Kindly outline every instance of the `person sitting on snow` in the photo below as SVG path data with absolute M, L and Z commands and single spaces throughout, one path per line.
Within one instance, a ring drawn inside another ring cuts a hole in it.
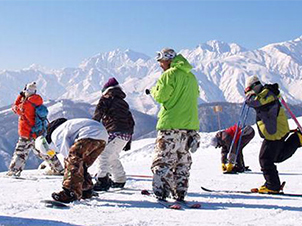
M 280 95 L 279 87 L 277 83 L 273 84 L 268 84 L 262 85 L 257 76 L 252 76 L 246 79 L 245 92 L 246 98 L 245 103 L 256 110 L 256 122 L 260 136 L 264 139 L 259 154 L 259 159 L 261 168 L 265 181 L 264 185 L 258 189 L 258 193 L 279 193 L 282 189 L 277 169 L 275 163 L 280 163 L 291 157 L 300 146 L 301 148 L 302 140 L 301 131 L 297 130 L 289 136 L 290 132 L 287 117 L 283 108 L 279 101 Z
M 225 173 L 241 173 L 249 169 L 245 167 L 242 150 L 253 138 L 255 134 L 254 129 L 250 126 L 245 126 L 242 130 L 239 126 L 237 129 L 237 124 L 218 132 L 217 131 L 216 135 L 212 138 L 211 143 L 215 148 L 221 148 L 221 155 L 222 171 Z M 230 150 L 232 142 L 236 132 L 236 128 L 237 130 L 237 135 L 232 146 L 232 150 Z M 241 141 L 239 149 L 238 148 L 238 142 L 241 135 Z M 236 153 L 237 149 L 238 149 L 238 153 Z
M 122 149 L 126 151 L 130 150 L 130 146 L 135 123 L 129 108 L 128 104 L 125 100 L 126 95 L 115 78 L 110 78 L 104 86 L 102 90 L 102 95 L 96 107 L 93 118 L 95 120 L 103 123 L 109 135 L 108 144 L 103 152 L 99 157 L 97 161 L 98 165 L 97 181 L 94 186 L 94 190 L 99 191 L 107 191 L 110 187 L 115 188 L 123 188 L 126 182 L 126 174 L 119 158 L 120 153 Z M 112 179 L 108 176 L 111 175 Z
M 52 198 L 57 201 L 68 203 L 82 199 L 91 198 L 93 194 L 93 185 L 91 176 L 88 172 L 88 168 L 90 167 L 105 148 L 108 138 L 106 130 L 101 123 L 91 119 L 80 118 L 68 120 L 64 118 L 60 118 L 53 121 L 48 125 L 46 138 L 40 137 L 36 142 L 36 148 L 41 151 L 45 148 L 47 153 L 52 153 L 51 148 L 55 152 L 63 155 L 65 159 L 65 167 L 63 183 L 63 191 L 52 193 Z

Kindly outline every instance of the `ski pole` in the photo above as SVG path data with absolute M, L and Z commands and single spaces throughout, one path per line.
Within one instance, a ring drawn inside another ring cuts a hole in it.
M 236 153 L 234 162 L 236 163 L 239 152 L 240 147 L 242 139 L 243 131 L 244 128 L 246 123 L 247 117 L 249 112 L 249 108 L 248 106 L 246 113 L 244 117 L 242 126 L 241 131 L 241 132 L 237 145 L 236 149 Z
M 232 140 L 232 141 L 229 151 L 229 156 L 231 153 L 231 149 L 232 151 L 235 141 L 235 140 L 237 136 L 239 127 L 241 123 L 241 121 L 246 105 L 246 103 L 244 103 L 242 107 L 242 108 L 239 119 L 237 123 L 237 125 L 234 136 Z
M 279 99 L 280 103 L 284 106 L 291 116 L 292 118 L 295 122 L 301 132 L 302 132 L 302 128 L 296 117 L 290 109 L 289 107 L 282 97 L 280 95 Z

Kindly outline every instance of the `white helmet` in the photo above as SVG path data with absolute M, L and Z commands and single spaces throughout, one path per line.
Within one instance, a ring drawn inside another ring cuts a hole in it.
M 171 60 L 176 57 L 177 54 L 176 53 L 173 49 L 167 48 L 162 49 L 160 52 L 157 52 L 156 60 L 158 61 L 165 60 Z
M 215 147 L 216 149 L 218 146 L 218 139 L 215 135 L 214 137 L 212 137 L 210 141 L 210 145 Z
M 42 154 L 47 155 L 51 157 L 52 157 L 57 153 L 54 150 L 53 145 L 49 145 L 45 137 L 44 136 L 40 136 L 36 138 L 35 143 L 35 148 L 42 153 Z

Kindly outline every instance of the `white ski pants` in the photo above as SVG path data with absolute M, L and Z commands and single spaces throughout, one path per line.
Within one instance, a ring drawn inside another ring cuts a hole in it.
M 105 149 L 100 155 L 97 160 L 97 166 L 99 171 L 97 175 L 98 179 L 99 178 L 105 177 L 109 172 L 112 176 L 112 181 L 118 183 L 122 183 L 126 182 L 126 175 L 122 164 L 119 158 L 120 157 L 120 153 L 126 144 L 127 144 L 128 140 L 122 139 L 117 136 L 107 144 Z

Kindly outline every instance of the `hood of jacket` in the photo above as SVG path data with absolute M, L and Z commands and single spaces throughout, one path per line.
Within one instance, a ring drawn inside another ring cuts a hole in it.
M 109 89 L 102 95 L 106 98 L 113 97 L 121 97 L 119 98 L 125 99 L 126 95 L 122 90 L 120 87 L 113 87 Z
M 181 70 L 187 73 L 189 73 L 192 69 L 193 68 L 191 64 L 180 54 L 179 54 L 172 60 L 171 64 L 171 68 L 176 68 Z

